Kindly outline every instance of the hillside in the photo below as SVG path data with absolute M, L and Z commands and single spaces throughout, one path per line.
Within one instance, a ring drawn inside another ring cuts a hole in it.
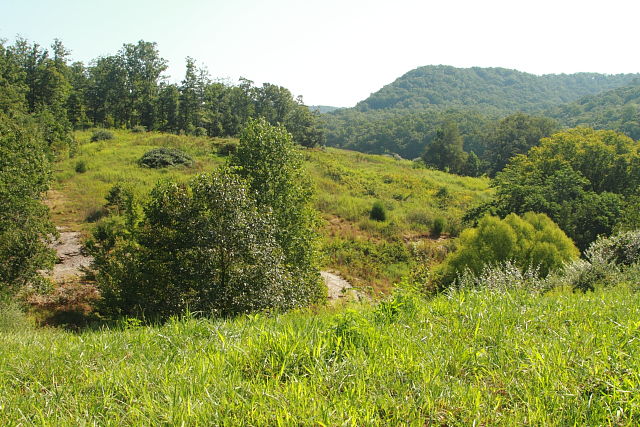
M 587 126 L 599 129 L 610 129 L 622 132 L 634 139 L 640 139 L 640 80 L 636 80 L 633 85 L 617 88 L 594 95 L 584 97 L 574 102 L 550 109 L 547 113 L 550 117 L 554 117 L 568 127 Z
M 461 229 L 461 217 L 466 209 L 488 199 L 491 193 L 487 179 L 461 177 L 424 168 L 410 161 L 335 149 L 303 149 L 309 174 L 316 189 L 315 205 L 322 215 L 321 231 L 324 267 L 339 273 L 356 285 L 386 292 L 403 275 L 408 273 L 420 251 L 431 251 L 445 243 L 430 234 L 435 221 L 445 221 L 445 235 L 457 235 Z M 114 140 L 90 142 L 91 131 L 75 133 L 79 146 L 74 157 L 56 163 L 53 190 L 49 192 L 48 201 L 56 225 L 87 234 L 93 226 L 105 213 L 105 197 L 113 184 L 125 182 L 132 185 L 139 197 L 143 197 L 159 179 L 187 180 L 197 174 L 211 170 L 224 162 L 225 157 L 217 154 L 221 147 L 238 142 L 234 139 L 213 139 L 205 137 L 180 136 L 153 132 L 141 133 L 114 131 Z M 161 147 L 180 148 L 195 160 L 194 166 L 159 169 L 141 168 L 136 161 L 149 149 Z M 380 222 L 368 218 L 374 201 L 381 201 L 386 209 L 387 220 Z M 83 163 L 87 171 L 78 173 L 77 165 Z
M 491 111 L 511 112 L 516 111 L 534 112 L 565 103 L 574 101 L 582 97 L 629 84 L 635 78 L 639 78 L 640 74 L 630 74 L 608 75 L 593 73 L 585 73 L 537 76 L 537 75 L 501 68 L 457 68 L 449 66 L 440 65 L 422 67 L 412 70 L 357 104 L 355 109 L 362 111 L 385 109 L 404 109 L 412 110 L 430 108 L 444 109 L 451 108 L 473 108 Z

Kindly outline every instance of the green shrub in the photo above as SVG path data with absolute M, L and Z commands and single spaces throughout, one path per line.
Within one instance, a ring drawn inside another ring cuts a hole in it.
M 196 136 L 200 137 L 207 136 L 207 132 L 206 128 L 200 127 L 196 127 L 194 131 L 193 130 L 193 135 Z
M 0 301 L 0 333 L 3 332 L 21 331 L 22 332 L 33 326 L 23 311 L 13 303 Z
M 85 216 L 85 220 L 90 223 L 92 223 L 96 222 L 109 214 L 109 210 L 104 207 L 93 207 L 88 210 Z
M 112 132 L 102 129 L 98 129 L 100 130 L 96 130 L 92 133 L 91 140 L 93 142 L 95 142 L 105 140 L 109 140 L 114 139 L 114 136 Z
M 80 161 L 76 162 L 75 169 L 76 172 L 79 173 L 84 173 L 88 170 L 87 169 L 86 161 L 82 160 L 78 160 Z
M 628 266 L 640 262 L 640 230 L 634 230 L 620 233 L 610 237 L 599 237 L 589 248 L 584 254 L 591 263 L 612 264 L 617 265 Z
M 159 147 L 151 150 L 147 152 L 139 159 L 138 164 L 141 166 L 155 169 L 179 165 L 189 166 L 193 164 L 193 159 L 181 150 L 174 148 Z
M 516 267 L 524 270 L 537 269 L 543 278 L 552 271 L 560 268 L 566 262 L 578 257 L 579 253 L 574 244 L 559 227 L 544 214 L 537 214 L 529 212 L 521 217 L 515 214 L 508 215 L 505 219 L 489 216 L 484 217 L 475 228 L 465 230 L 461 235 L 458 248 L 446 258 L 444 262 L 434 270 L 434 278 L 440 290 L 448 286 L 467 270 L 478 276 L 486 266 L 508 261 L 512 261 Z
M 238 144 L 235 142 L 227 142 L 220 146 L 217 151 L 217 154 L 221 156 L 228 156 L 237 152 Z
M 615 284 L 626 280 L 626 271 L 640 263 L 640 230 L 619 233 L 610 237 L 601 237 L 591 244 L 585 252 L 586 260 L 578 260 L 565 266 L 561 274 L 556 278 L 557 284 L 563 284 L 571 286 L 574 290 L 593 291 L 597 286 L 605 284 Z
M 431 230 L 432 234 L 436 237 L 439 237 L 444 231 L 446 226 L 446 222 L 445 218 L 441 217 L 436 217 L 433 222 L 432 228 Z
M 267 212 L 259 212 L 244 179 L 227 170 L 198 176 L 187 185 L 161 181 L 153 190 L 144 210 L 146 215 L 138 227 L 117 225 L 96 228 L 93 241 L 89 244 L 98 272 L 96 277 L 103 299 L 102 313 L 114 316 L 135 316 L 143 313 L 148 317 L 165 319 L 170 316 L 183 314 L 187 309 L 209 314 L 228 315 L 267 309 L 284 310 L 304 305 L 309 301 L 299 295 L 304 284 L 293 280 L 290 267 L 286 265 L 282 249 L 277 242 L 273 217 Z
M 386 220 L 387 216 L 386 215 L 386 210 L 384 206 L 381 201 L 377 201 L 375 202 L 374 202 L 370 211 L 370 219 L 381 222 Z

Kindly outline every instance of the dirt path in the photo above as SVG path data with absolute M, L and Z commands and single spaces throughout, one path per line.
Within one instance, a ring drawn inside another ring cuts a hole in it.
M 326 271 L 321 271 L 321 274 L 328 289 L 328 298 L 330 301 L 349 300 L 359 301 L 366 297 L 362 293 L 357 290 L 347 281 L 341 277 L 333 273 Z
M 92 261 L 91 257 L 82 254 L 81 236 L 79 232 L 69 230 L 65 227 L 57 227 L 60 237 L 50 245 L 56 252 L 58 260 L 52 271 L 47 272 L 47 275 L 53 279 L 57 283 L 61 283 L 74 280 L 83 276 L 84 269 L 89 267 Z

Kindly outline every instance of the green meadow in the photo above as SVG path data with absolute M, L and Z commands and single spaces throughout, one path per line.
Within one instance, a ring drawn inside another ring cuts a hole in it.
M 627 285 L 581 294 L 557 290 L 546 294 L 520 289 L 507 291 L 456 291 L 427 300 L 403 290 L 379 304 L 293 312 L 281 315 L 250 315 L 229 320 L 175 319 L 162 326 L 140 326 L 132 320 L 110 328 L 74 333 L 58 329 L 31 329 L 22 325 L 0 333 L 0 417 L 6 425 L 471 425 L 637 425 L 640 420 L 640 295 Z

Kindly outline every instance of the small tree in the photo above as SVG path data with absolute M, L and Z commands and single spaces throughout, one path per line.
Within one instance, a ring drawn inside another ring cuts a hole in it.
M 276 225 L 275 239 L 282 248 L 287 268 L 292 272 L 293 280 L 302 285 L 296 298 L 310 303 L 321 300 L 326 292 L 319 275 L 317 264 L 317 236 L 315 231 L 317 224 L 317 214 L 311 205 L 312 192 L 310 183 L 305 173 L 302 157 L 288 132 L 281 126 L 272 126 L 263 119 L 251 120 L 242 133 L 237 151 L 231 158 L 230 162 L 236 169 L 238 174 L 247 179 L 260 211 L 272 212 Z
M 168 182 L 158 184 L 151 193 L 150 200 L 145 207 L 145 218 L 130 237 L 102 238 L 100 243 L 92 245 L 100 269 L 97 277 L 104 299 L 105 311 L 114 314 L 157 316 L 163 318 L 189 310 L 226 315 L 270 308 L 282 310 L 304 305 L 306 301 L 299 299 L 297 290 L 304 284 L 293 281 L 285 265 L 285 258 L 275 238 L 276 228 L 270 209 L 259 211 L 244 180 L 227 169 L 219 172 L 201 175 L 185 185 Z
M 437 132 L 435 138 L 427 147 L 423 156 L 424 163 L 441 170 L 447 170 L 453 173 L 459 173 L 463 171 L 467 156 L 463 148 L 464 139 L 460 133 L 456 123 L 452 121 L 447 121 Z

